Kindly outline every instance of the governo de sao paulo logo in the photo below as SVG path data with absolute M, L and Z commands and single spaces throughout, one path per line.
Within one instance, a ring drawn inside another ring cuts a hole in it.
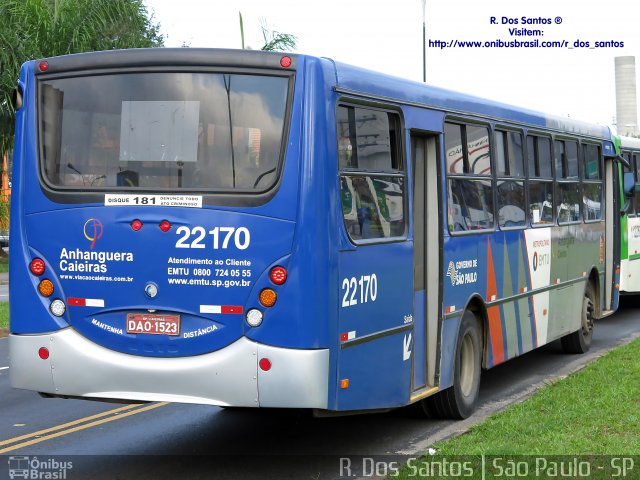
M 84 235 L 87 240 L 91 242 L 90 249 L 93 249 L 97 240 L 98 240 L 102 237 L 104 228 L 102 223 L 98 219 L 94 218 L 90 218 L 85 222 L 83 230 Z

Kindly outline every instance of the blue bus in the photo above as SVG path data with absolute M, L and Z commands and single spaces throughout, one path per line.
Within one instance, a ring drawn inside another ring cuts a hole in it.
M 412 405 L 421 413 L 459 418 L 472 414 L 477 402 L 481 372 L 559 338 L 566 352 L 582 353 L 590 347 L 594 321 L 617 306 L 620 241 L 615 148 L 607 128 L 525 110 L 311 56 L 209 49 L 157 49 L 86 53 L 31 61 L 22 66 L 16 97 L 17 115 L 11 220 L 10 347 L 12 385 L 51 397 L 196 403 L 240 407 L 305 408 L 321 413 L 371 411 Z

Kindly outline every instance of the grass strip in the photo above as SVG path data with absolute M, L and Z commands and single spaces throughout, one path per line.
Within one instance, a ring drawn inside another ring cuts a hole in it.
M 0 329 L 9 327 L 9 303 L 7 302 L 0 302 Z
M 434 444 L 430 450 L 434 454 L 415 459 L 412 465 L 426 465 L 430 462 L 442 463 L 442 459 L 469 461 L 470 471 L 481 472 L 481 456 L 496 457 L 513 458 L 513 463 L 503 460 L 500 466 L 513 465 L 520 461 L 533 465 L 537 457 L 550 456 L 549 463 L 567 461 L 579 462 L 575 458 L 580 455 L 582 460 L 592 458 L 595 464 L 607 463 L 608 469 L 592 478 L 604 478 L 615 473 L 602 455 L 640 457 L 640 338 L 629 344 L 613 349 L 594 362 L 564 379 L 556 381 L 543 388 L 526 400 L 491 416 L 462 435 Z M 387 477 L 404 479 L 433 477 L 433 470 L 405 467 L 398 474 Z M 487 478 L 494 478 L 496 471 L 489 468 Z M 531 478 L 532 469 L 521 478 Z M 445 475 L 441 478 L 455 478 Z
M 601 358 L 563 380 L 552 383 L 525 401 L 507 408 L 504 412 L 495 414 L 463 435 L 434 445 L 438 454 L 451 455 L 463 454 L 467 455 L 484 454 L 571 455 L 608 454 L 640 454 L 640 338 L 631 343 L 612 350 Z

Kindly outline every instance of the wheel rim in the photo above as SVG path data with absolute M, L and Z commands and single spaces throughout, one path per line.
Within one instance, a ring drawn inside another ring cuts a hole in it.
M 462 341 L 460 364 L 460 387 L 463 395 L 466 397 L 470 396 L 473 390 L 475 371 L 475 355 L 473 341 L 470 334 L 466 334 Z
M 589 296 L 585 295 L 583 299 L 582 325 L 582 335 L 587 338 L 591 333 L 593 329 L 593 314 L 592 316 L 593 308 L 593 303 Z

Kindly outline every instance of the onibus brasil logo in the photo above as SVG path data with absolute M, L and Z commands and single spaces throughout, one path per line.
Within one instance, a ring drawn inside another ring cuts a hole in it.
M 85 222 L 84 226 L 83 231 L 85 238 L 91 242 L 90 249 L 93 249 L 97 240 L 98 240 L 102 237 L 104 228 L 102 223 L 98 219 L 94 218 L 90 218 Z
M 69 461 L 62 461 L 51 458 L 41 459 L 37 457 L 21 456 L 10 456 L 8 460 L 9 474 L 11 480 L 18 478 L 33 479 L 67 480 L 67 471 L 73 469 L 73 462 Z

